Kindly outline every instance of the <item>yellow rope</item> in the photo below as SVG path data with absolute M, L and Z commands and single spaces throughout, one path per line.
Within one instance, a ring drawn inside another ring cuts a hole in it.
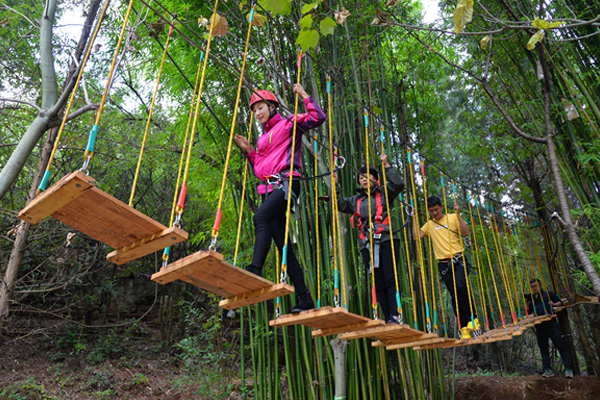
M 151 121 L 154 107 L 159 87 L 163 69 L 172 32 L 172 24 L 170 27 L 167 37 L 158 73 L 155 87 L 147 118 L 142 142 L 133 181 L 131 193 L 129 201 L 129 206 L 132 207 L 141 165 Z
M 243 61 L 238 86 L 234 108 L 234 115 L 232 120 L 228 145 L 220 193 L 215 221 L 212 232 L 212 241 L 211 246 L 214 250 L 219 233 L 219 229 L 222 212 L 222 204 L 224 196 L 227 174 L 233 145 L 233 141 L 237 118 L 239 104 L 243 83 L 248 51 L 250 38 L 252 27 L 252 17 L 254 13 L 254 5 L 251 10 L 251 18 L 249 19 L 249 23 L 243 57 Z M 216 18 L 216 8 L 213 16 L 213 25 Z
M 238 223 L 234 255 L 233 264 L 237 266 L 237 261 L 241 236 L 241 231 L 243 219 L 243 214 L 247 182 L 248 163 L 248 159 L 246 157 L 244 162 L 243 183 L 241 197 Z M 253 112 L 251 112 L 249 124 L 249 129 L 247 139 L 250 140 L 252 136 L 253 116 Z
M 286 217 L 284 243 L 281 261 L 282 261 L 281 268 L 281 273 L 282 277 L 281 281 L 285 281 L 287 270 L 287 253 L 289 238 L 288 240 L 289 232 L 289 228 L 291 216 L 291 205 L 292 195 L 293 179 L 294 163 L 297 128 L 297 119 L 299 98 L 299 94 L 295 93 L 294 110 L 294 117 L 292 138 L 291 159 L 289 177 L 289 190 L 286 207 Z M 301 49 L 298 54 L 297 71 L 297 84 L 300 84 L 302 52 Z
M 317 297 L 318 305 L 320 305 L 321 293 L 321 286 L 320 282 L 321 270 L 320 260 L 321 258 L 320 247 L 319 224 L 319 210 L 318 181 L 315 180 L 314 184 L 315 190 L 315 236 L 316 250 L 317 272 Z M 318 163 L 317 140 L 318 137 L 315 133 L 314 138 L 314 176 L 318 176 Z
M 477 233 L 475 224 L 475 220 L 473 218 L 471 202 L 469 198 L 469 194 L 467 193 L 468 202 L 469 216 L 473 230 L 472 236 L 473 238 L 473 251 L 475 254 L 475 265 L 477 269 L 477 276 L 478 288 L 480 292 L 480 300 L 481 306 L 486 323 L 489 330 L 489 327 L 487 308 L 485 305 L 485 293 L 483 285 L 483 281 L 482 277 L 483 271 L 482 262 L 479 250 L 479 246 L 477 237 Z
M 62 121 L 57 134 L 49 160 L 47 164 L 45 176 L 44 176 L 46 183 L 48 178 L 49 172 L 52 164 L 66 124 L 73 102 L 83 75 L 84 69 L 86 65 L 98 32 L 109 4 L 109 0 L 106 0 L 93 33 L 89 44 L 81 64 L 79 73 L 68 103 L 66 107 Z M 45 189 L 45 184 L 41 185 L 36 194 L 38 194 Z
M 400 291 L 399 286 L 397 270 L 397 264 L 395 250 L 395 246 L 393 234 L 394 233 L 389 199 L 388 194 L 387 182 L 386 173 L 386 167 L 382 161 L 382 167 L 383 183 L 386 201 L 386 207 L 388 215 L 387 215 L 389 227 L 392 256 L 395 284 L 397 296 L 396 300 L 397 304 L 397 310 L 400 317 L 400 321 L 403 321 L 402 305 L 401 304 L 399 295 Z M 384 154 L 384 127 L 380 127 L 381 133 L 380 150 L 381 154 Z
M 409 279 L 411 295 L 412 302 L 413 316 L 415 322 L 417 321 L 416 306 L 416 299 L 413 282 L 412 273 L 412 267 L 409 248 L 408 238 L 408 234 L 405 233 L 404 237 L 407 266 L 407 268 L 409 275 Z M 401 213 L 403 226 L 407 222 L 404 216 L 404 212 Z
M 447 207 L 446 192 L 444 183 L 444 177 L 441 173 L 441 179 L 442 183 L 441 188 L 443 194 L 444 208 L 446 218 L 448 237 L 448 241 L 450 253 L 450 258 L 452 275 L 453 281 L 454 293 L 454 297 L 456 308 L 458 326 L 459 330 L 462 328 L 459 316 L 460 313 L 459 308 L 458 299 L 458 295 L 456 283 L 455 269 L 452 249 L 451 242 L 451 233 L 450 228 L 449 217 Z M 460 226 L 458 224 L 457 229 L 460 230 Z
M 490 272 L 499 309 L 501 318 L 502 326 L 505 327 L 504 315 L 503 312 L 502 307 L 499 296 L 498 290 L 490 257 L 489 250 L 485 233 L 485 229 L 481 219 L 481 214 L 480 216 L 479 208 L 476 203 L 476 207 L 479 223 L 482 228 L 482 234 L 486 251 L 486 254 L 490 271 Z M 476 202 L 477 204 L 477 199 Z
M 176 209 L 179 215 L 183 211 L 178 209 L 177 204 L 179 189 L 182 179 L 184 163 L 188 152 L 188 138 L 194 114 L 194 109 L 201 73 L 203 62 L 203 55 L 199 61 L 198 66 L 192 99 L 190 103 L 190 107 L 182 149 L 178 170 L 178 174 L 174 192 L 172 207 L 170 215 L 169 227 L 173 225 Z M 204 49 L 201 53 L 204 54 Z
M 332 207 L 333 233 L 334 268 L 334 273 L 336 276 L 339 272 L 341 276 L 341 282 L 335 287 L 335 280 L 339 278 L 334 275 L 334 301 L 339 295 L 340 287 L 343 294 L 343 301 L 344 307 L 347 307 L 347 303 L 345 285 L 345 276 L 341 246 L 341 238 L 339 216 L 337 198 L 336 174 L 332 172 L 331 177 L 331 189 L 332 197 L 331 201 Z M 334 171 L 335 164 L 334 159 L 333 132 L 331 104 L 331 79 L 328 75 L 327 80 L 328 112 L 329 138 L 329 150 L 330 154 L 329 161 L 329 165 L 330 171 Z M 338 253 L 340 257 L 339 260 L 340 264 L 338 273 Z
M 414 219 L 415 232 L 417 245 L 417 255 L 422 281 L 422 285 L 426 310 L 426 320 L 428 333 L 431 331 L 431 322 L 426 281 L 426 274 L 424 266 L 422 245 L 420 238 L 420 227 L 418 215 L 417 203 L 416 198 L 417 200 L 414 178 L 414 172 L 412 165 L 412 156 L 410 150 L 408 153 L 408 160 L 411 171 L 410 175 L 411 181 L 412 194 L 414 200 L 412 204 L 414 211 L 413 219 Z M 414 310 L 414 319 L 415 327 L 417 327 L 416 310 Z M 416 304 L 412 307 L 416 308 Z
M 521 298 L 523 300 L 523 304 L 527 309 L 527 303 L 524 296 L 525 292 L 524 290 L 522 277 L 521 274 L 520 267 L 518 259 L 517 250 L 515 243 L 514 235 L 511 225 L 504 222 L 505 220 L 503 215 L 503 219 L 505 232 L 508 232 L 511 241 L 512 249 L 516 266 L 518 276 L 518 280 L 520 284 L 521 292 L 522 295 Z M 520 311 L 520 305 L 519 307 L 519 313 Z

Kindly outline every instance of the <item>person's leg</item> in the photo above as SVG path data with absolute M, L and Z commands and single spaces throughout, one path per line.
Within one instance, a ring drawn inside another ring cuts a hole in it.
M 383 284 L 382 293 L 383 291 L 382 297 L 385 298 L 389 312 L 386 316 L 386 321 L 390 320 L 392 316 L 398 316 L 398 306 L 396 296 L 396 280 L 397 276 L 394 270 L 394 259 L 392 253 L 391 240 L 390 242 L 386 242 L 381 245 L 380 254 L 380 264 L 381 276 L 380 280 Z M 398 255 L 399 242 L 397 240 L 394 244 L 394 251 L 396 254 L 396 262 L 399 262 Z
M 561 335 L 560 328 L 556 322 L 552 320 L 552 325 L 549 329 L 549 334 L 550 338 L 559 352 L 561 356 L 565 369 L 566 370 L 572 370 L 572 364 L 569 351 L 568 350 Z
M 540 351 L 542 359 L 542 363 L 544 372 L 552 370 L 551 365 L 549 349 L 549 335 L 548 328 L 544 323 L 535 326 L 536 332 L 536 337 Z
M 459 312 L 461 324 L 461 327 L 466 327 L 471 319 L 471 307 L 468 290 L 467 283 L 464 271 L 464 267 L 462 263 L 455 263 L 454 266 L 456 281 L 456 285 L 458 301 Z
M 280 190 L 275 190 L 269 194 L 255 213 L 253 217 L 255 234 L 255 242 L 252 263 L 251 265 L 259 270 L 262 268 L 268 255 L 273 237 L 272 226 L 272 222 L 282 216 L 285 218 L 285 206 L 284 193 Z
M 452 271 L 452 269 L 450 265 L 444 262 L 438 264 L 438 268 L 440 272 L 442 280 L 451 296 L 451 301 L 453 309 L 455 316 L 457 315 L 457 306 L 455 296 L 454 285 L 454 281 Z M 442 273 L 446 270 L 445 274 Z M 462 323 L 461 326 L 462 328 Z

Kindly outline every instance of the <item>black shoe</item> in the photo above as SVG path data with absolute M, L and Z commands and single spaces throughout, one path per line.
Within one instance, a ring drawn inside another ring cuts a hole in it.
M 300 297 L 296 305 L 291 309 L 290 313 L 294 314 L 313 309 L 315 308 L 315 306 L 310 294 L 307 294 Z
M 259 276 L 261 276 L 262 272 L 262 268 L 261 267 L 257 267 L 253 265 L 249 265 L 244 269 L 249 272 Z

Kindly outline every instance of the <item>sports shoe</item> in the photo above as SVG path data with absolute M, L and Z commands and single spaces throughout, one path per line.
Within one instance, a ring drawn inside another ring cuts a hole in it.
M 470 334 L 470 329 L 469 331 L 468 327 L 464 327 L 462 328 L 461 329 L 461 339 L 470 339 L 472 338 Z
M 261 276 L 262 272 L 262 268 L 261 267 L 257 267 L 251 264 L 251 265 L 246 266 L 245 270 L 256 275 Z
M 553 371 L 549 369 L 546 369 L 542 375 L 545 378 L 549 378 L 554 376 Z
M 315 307 L 314 303 L 309 293 L 299 296 L 299 299 L 296 304 L 291 310 L 292 311 L 289 312 L 293 314 L 298 313 L 312 309 L 316 308 Z
M 573 378 L 573 371 L 570 369 L 566 369 L 565 372 L 565 377 L 571 379 Z
M 400 320 L 398 315 L 392 315 L 388 321 L 385 323 L 390 324 L 401 324 Z
M 473 324 L 473 321 L 469 321 L 467 327 L 470 331 L 476 331 L 480 329 L 480 324 L 477 318 L 475 318 Z

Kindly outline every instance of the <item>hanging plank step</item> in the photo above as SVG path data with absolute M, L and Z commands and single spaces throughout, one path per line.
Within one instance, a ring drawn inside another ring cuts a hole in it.
M 426 333 L 412 328 L 405 324 L 387 324 L 387 325 L 372 327 L 342 334 L 338 337 L 342 339 L 348 340 L 364 338 L 369 338 L 382 341 L 391 340 L 399 340 L 403 338 L 408 339 L 412 337 L 415 340 L 421 340 L 427 338 L 438 338 L 437 334 L 431 333 Z
M 211 250 L 195 253 L 174 262 L 160 269 L 160 271 L 152 275 L 151 280 L 161 284 L 166 284 L 178 279 L 226 298 L 219 303 L 221 307 L 230 310 L 283 296 L 294 292 L 293 286 L 285 283 L 276 284 L 266 279 L 224 261 L 223 255 Z
M 96 187 L 94 179 L 80 171 L 76 171 L 65 176 L 29 203 L 17 216 L 23 220 L 32 224 L 36 224 L 45 218 L 50 216 L 95 239 L 117 250 L 107 257 L 112 263 L 121 264 L 154 252 L 188 239 L 188 233 L 176 227 L 168 228 Z
M 412 348 L 419 351 L 422 350 L 439 349 L 461 347 L 472 345 L 488 343 L 510 340 L 512 339 L 512 335 L 502 336 L 498 336 L 489 338 L 487 337 L 484 338 L 485 334 L 483 334 L 476 338 L 460 340 L 458 339 L 448 339 L 444 342 L 425 344 L 420 344 Z
M 280 316 L 278 319 L 269 321 L 269 325 L 273 327 L 278 327 L 289 326 L 298 324 L 316 329 L 312 333 L 313 337 L 322 337 L 364 328 L 370 326 L 375 326 L 382 325 L 384 322 L 380 320 L 373 320 L 366 317 L 351 313 L 345 307 L 336 307 L 326 306 L 320 308 L 306 311 L 295 314 L 288 314 Z

